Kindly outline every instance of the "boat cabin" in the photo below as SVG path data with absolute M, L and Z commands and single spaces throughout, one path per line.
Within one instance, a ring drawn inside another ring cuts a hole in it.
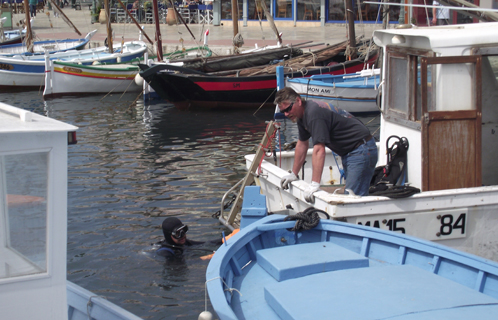
M 378 30 L 374 32 L 374 42 L 383 48 L 382 89 L 382 108 L 383 116 L 381 122 L 379 164 L 386 163 L 386 139 L 393 135 L 407 138 L 409 142 L 407 170 L 409 184 L 426 191 L 498 185 L 498 171 L 496 129 L 498 125 L 498 110 L 495 105 L 498 98 L 498 23 L 478 23 L 471 24 L 422 28 Z
M 66 292 L 67 196 L 67 162 L 68 132 L 74 132 L 77 127 L 1 103 L 0 104 L 0 313 L 2 319 L 68 319 L 68 306 Z

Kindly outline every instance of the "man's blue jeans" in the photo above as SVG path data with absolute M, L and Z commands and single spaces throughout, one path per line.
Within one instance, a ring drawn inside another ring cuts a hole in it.
M 342 163 L 346 182 L 345 189 L 351 189 L 356 195 L 367 196 L 369 191 L 370 182 L 376 166 L 378 155 L 377 147 L 374 139 L 372 138 L 365 144 L 363 144 L 343 157 L 342 158 Z

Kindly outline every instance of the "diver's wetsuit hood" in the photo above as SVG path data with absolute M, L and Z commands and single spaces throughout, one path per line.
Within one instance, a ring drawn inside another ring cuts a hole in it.
M 166 243 L 171 245 L 178 246 L 180 246 L 179 245 L 175 243 L 171 237 L 171 235 L 174 229 L 183 225 L 183 224 L 178 218 L 174 217 L 169 217 L 164 220 L 162 224 L 162 228 Z

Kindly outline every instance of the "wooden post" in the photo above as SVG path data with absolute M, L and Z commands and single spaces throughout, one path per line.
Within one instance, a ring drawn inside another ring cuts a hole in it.
M 158 4 L 157 0 L 153 0 L 153 4 L 154 16 L 156 32 L 155 37 L 157 44 L 157 61 L 162 61 L 163 59 L 162 44 L 162 40 L 160 30 L 159 18 L 158 9 Z
M 233 36 L 235 37 L 238 33 L 238 4 L 237 0 L 231 0 L 232 9 L 231 7 L 232 14 L 233 30 Z
M 113 53 L 113 46 L 112 31 L 110 17 L 110 4 L 109 0 L 105 0 L 104 2 L 107 27 L 107 43 L 109 50 L 110 53 Z
M 29 0 L 24 0 L 25 15 L 26 33 L 26 44 L 27 52 L 33 53 L 34 52 L 33 43 L 33 39 L 31 27 L 30 22 Z
M 352 0 L 346 0 L 346 9 L 348 20 L 349 43 L 350 57 L 351 61 L 352 60 L 356 58 L 356 43 L 355 34 L 354 17 L 354 13 L 352 5 Z
M 276 130 L 275 122 L 271 121 L 267 127 L 267 129 L 253 159 L 253 161 L 243 181 L 236 199 L 233 204 L 226 222 L 228 225 L 232 225 L 237 215 L 239 215 L 242 207 L 244 188 L 254 182 L 254 175 L 260 163 L 260 160 L 264 157 L 266 150 L 263 149 L 263 146 L 267 145 L 270 138 Z

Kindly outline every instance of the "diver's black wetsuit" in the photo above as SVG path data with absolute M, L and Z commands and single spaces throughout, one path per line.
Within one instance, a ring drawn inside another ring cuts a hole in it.
M 156 252 L 158 256 L 163 256 L 167 258 L 181 257 L 185 248 L 195 245 L 200 245 L 206 242 L 187 239 L 183 245 L 175 243 L 172 238 L 172 233 L 178 228 L 184 226 L 178 218 L 174 217 L 169 217 L 164 220 L 162 224 L 162 229 L 164 237 L 163 241 L 156 243 L 161 246 Z M 209 241 L 209 243 L 217 244 L 221 245 L 221 238 L 213 241 Z M 186 236 L 186 230 L 184 235 Z M 188 228 L 185 229 L 188 231 Z
M 156 252 L 157 255 L 162 256 L 167 258 L 171 258 L 183 256 L 182 255 L 185 247 L 201 244 L 205 243 L 201 241 L 196 241 L 187 239 L 184 245 L 173 244 L 169 243 L 165 240 L 158 242 L 161 246 Z

